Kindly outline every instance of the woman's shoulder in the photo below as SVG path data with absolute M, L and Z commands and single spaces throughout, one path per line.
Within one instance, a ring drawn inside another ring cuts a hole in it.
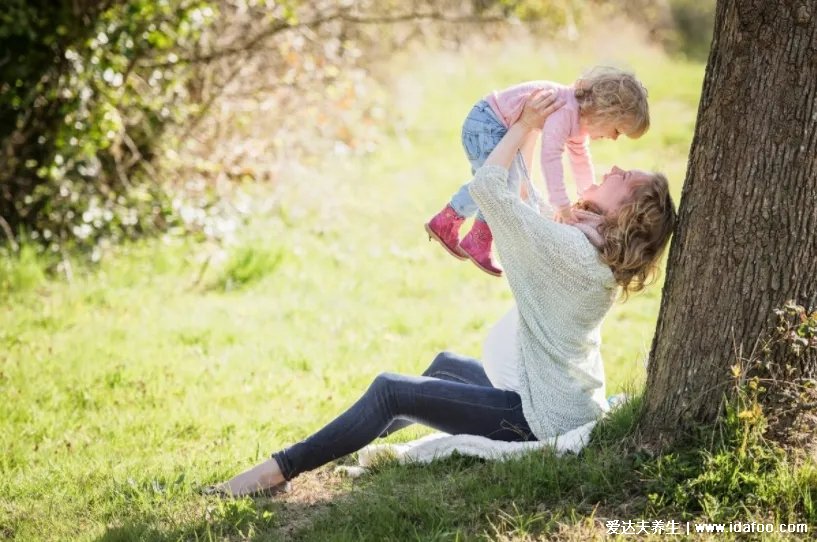
M 595 247 L 581 230 L 571 225 L 557 223 L 548 218 L 544 220 L 550 220 L 553 224 L 552 228 L 558 235 L 566 252 L 562 260 L 565 266 L 570 268 L 571 276 L 583 279 L 582 282 L 589 281 L 606 289 L 615 287 L 613 275 L 609 266 L 602 261 L 599 250 Z

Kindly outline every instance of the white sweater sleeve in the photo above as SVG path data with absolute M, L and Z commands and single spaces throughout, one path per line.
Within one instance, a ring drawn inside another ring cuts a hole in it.
M 519 286 L 535 287 L 541 279 L 538 271 L 543 265 L 554 266 L 563 269 L 566 282 L 574 282 L 583 275 L 584 266 L 577 256 L 587 252 L 585 247 L 576 246 L 589 243 L 578 230 L 570 226 L 557 223 L 551 219 L 541 216 L 507 188 L 508 171 L 501 166 L 489 165 L 478 170 L 470 187 L 470 192 L 483 214 L 492 232 L 505 272 L 512 287 Z

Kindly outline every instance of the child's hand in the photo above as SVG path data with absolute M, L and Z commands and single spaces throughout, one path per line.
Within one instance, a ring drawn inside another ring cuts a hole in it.
M 553 218 L 557 223 L 566 224 L 573 224 L 577 222 L 576 218 L 573 213 L 571 206 L 566 206 L 564 207 L 560 207 L 555 213 Z
M 526 126 L 529 130 L 539 130 L 548 116 L 560 108 L 564 105 L 564 101 L 557 100 L 555 91 L 551 90 L 540 89 L 531 94 L 528 98 L 518 121 Z

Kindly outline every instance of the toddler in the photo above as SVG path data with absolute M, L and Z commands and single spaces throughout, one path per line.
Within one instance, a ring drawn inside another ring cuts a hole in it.
M 547 118 L 541 128 L 541 167 L 545 180 L 550 203 L 555 211 L 554 218 L 559 222 L 570 223 L 574 221 L 563 178 L 562 153 L 567 151 L 579 197 L 595 180 L 588 144 L 590 139 L 608 138 L 615 140 L 622 134 L 637 139 L 649 129 L 649 115 L 646 90 L 634 75 L 616 68 L 600 66 L 592 69 L 569 87 L 545 80 L 526 82 L 489 95 L 474 106 L 463 124 L 462 140 L 473 174 L 482 164 L 512 124 L 518 119 L 529 96 L 540 89 L 550 90 L 565 105 Z M 446 206 L 424 226 L 430 237 L 436 239 L 452 255 L 460 259 L 470 258 L 480 269 L 494 276 L 501 276 L 502 271 L 492 255 L 492 234 L 470 194 L 468 182 L 457 191 Z M 508 180 L 509 188 L 515 193 L 520 193 L 520 184 L 524 181 L 527 203 L 539 209 L 540 196 L 531 184 L 528 169 L 535 143 L 535 131 L 532 138 L 524 144 L 525 158 L 519 152 L 510 169 Z M 459 230 L 464 220 L 475 214 L 476 218 L 469 233 L 460 242 Z

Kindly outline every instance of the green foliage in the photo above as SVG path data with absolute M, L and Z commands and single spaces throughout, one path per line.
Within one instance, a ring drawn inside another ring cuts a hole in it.
M 246 245 L 238 248 L 231 254 L 225 266 L 215 284 L 218 288 L 224 291 L 239 289 L 249 286 L 274 273 L 276 269 L 284 260 L 284 252 L 280 249 L 271 249 L 254 245 Z
M 778 409 L 791 413 L 814 397 L 780 392 L 801 387 L 796 370 L 791 367 L 784 372 L 786 380 L 770 379 L 769 368 L 778 366 L 767 357 L 787 351 L 799 356 L 808 348 L 817 348 L 817 312 L 808 313 L 805 308 L 790 301 L 782 308 L 774 311 L 778 320 L 771 340 L 767 342 L 759 358 L 736 364 L 731 368 L 734 385 L 733 393 L 726 402 L 723 414 L 709 436 L 702 431 L 698 438 L 681 449 L 644 465 L 644 471 L 650 483 L 651 501 L 654 506 L 663 507 L 672 506 L 690 513 L 700 512 L 713 521 L 726 522 L 741 520 L 749 513 L 773 515 L 777 521 L 817 520 L 817 509 L 814 505 L 817 489 L 814 483 L 814 462 L 799 462 L 801 449 L 790 449 L 788 455 L 778 440 L 769 440 L 770 434 L 777 439 L 795 422 L 796 417 L 786 416 L 783 422 L 788 426 L 770 433 L 769 424 L 778 421 Z M 795 398 L 784 403 L 781 397 Z M 771 402 L 766 396 L 770 391 L 773 398 Z M 807 437 L 813 441 L 813 429 Z
M 669 5 L 673 23 L 673 30 L 668 39 L 670 49 L 680 52 L 691 58 L 703 60 L 707 58 L 710 48 L 714 24 L 715 0 L 670 0 Z
M 753 432 L 753 426 L 737 415 L 735 408 L 730 407 L 723 422 L 717 445 L 712 450 L 702 437 L 700 441 L 687 442 L 685 447 L 662 456 L 642 467 L 648 486 L 651 505 L 658 509 L 672 507 L 685 511 L 691 517 L 700 512 L 714 521 L 730 521 L 737 518 L 749 508 L 776 503 L 759 501 L 757 494 L 759 487 L 767 487 L 776 480 L 768 475 L 779 463 L 782 458 L 774 453 L 756 438 L 746 442 L 744 448 L 742 438 Z
M 277 168 L 269 158 L 273 155 L 302 158 L 328 153 L 371 153 L 383 124 L 401 125 L 390 117 L 371 81 L 372 61 L 404 46 L 408 37 L 401 26 L 356 25 L 342 19 L 295 30 L 288 27 L 346 11 L 345 2 L 221 2 L 217 0 L 109 0 L 101 2 L 7 0 L 0 16 L 0 182 L 0 218 L 14 235 L 27 230 L 31 239 L 58 253 L 75 246 L 89 251 L 93 260 L 107 244 L 171 229 L 184 232 L 189 225 L 182 215 L 184 185 L 192 177 L 203 177 L 212 190 L 214 171 L 231 179 L 275 179 Z M 478 0 L 469 6 L 475 14 L 506 16 L 551 29 L 566 28 L 568 35 L 576 36 L 576 23 L 597 9 L 574 0 L 540 2 L 528 0 Z M 255 98 L 259 107 L 298 112 L 261 119 L 250 108 L 201 121 L 223 89 L 238 79 L 238 99 Z M 681 0 L 672 3 L 684 32 L 694 36 L 709 8 Z M 229 130 L 265 133 L 265 138 L 249 135 L 262 146 L 247 153 L 244 143 L 223 147 L 225 125 Z M 405 11 L 400 3 L 360 3 L 361 14 L 386 18 Z M 432 31 L 423 19 L 416 35 L 469 33 L 456 25 L 437 24 Z M 418 12 L 435 11 L 440 7 L 432 1 L 415 5 Z M 252 77 L 238 76 L 237 65 L 261 72 Z
M 745 385 L 750 387 L 757 397 L 757 405 L 768 425 L 766 432 L 767 436 L 791 451 L 799 454 L 814 450 L 816 445 L 813 436 L 817 430 L 817 380 L 815 376 L 815 364 L 817 360 L 817 310 L 810 310 L 790 300 L 774 312 L 775 323 L 773 330 L 763 342 L 759 352 L 742 366 L 735 366 L 734 370 L 745 374 Z
M 72 245 L 92 249 L 104 238 L 118 240 L 164 229 L 173 216 L 172 202 L 163 185 L 146 170 L 167 124 L 184 119 L 187 72 L 176 63 L 183 51 L 190 51 L 214 14 L 208 2 L 193 0 L 118 0 L 95 2 L 9 0 L 0 19 L 0 50 L 8 52 L 0 65 L 0 141 L 4 158 L 0 163 L 0 215 L 14 232 L 26 228 L 31 238 L 58 251 Z
M 220 500 L 210 509 L 210 523 L 224 526 L 216 531 L 220 537 L 234 535 L 249 539 L 268 529 L 274 524 L 275 516 L 274 512 L 256 506 L 249 500 Z
M 0 249 L 0 294 L 5 295 L 12 293 L 25 292 L 32 290 L 44 283 L 49 265 L 48 259 L 37 246 L 30 243 L 25 243 L 16 251 L 5 249 Z
M 576 23 L 575 19 L 582 13 L 582 2 L 575 0 L 556 1 L 524 0 L 499 0 L 499 4 L 523 21 L 545 24 L 555 28 L 562 28 Z
M 790 354 L 796 358 L 810 350 L 817 349 L 817 310 L 809 311 L 803 306 L 798 304 L 791 299 L 781 309 L 775 309 L 774 313 L 777 318 L 774 334 L 772 338 L 773 343 L 782 344 Z M 767 344 L 764 350 L 765 354 L 771 354 L 772 345 Z M 791 372 L 791 367 L 786 371 Z
M 645 28 L 653 39 L 674 56 L 684 57 L 698 61 L 705 61 L 709 52 L 714 24 L 716 0 L 592 0 L 588 11 L 597 14 L 601 13 L 613 17 L 624 15 Z
M 780 521 L 808 521 L 813 523 L 817 518 L 817 509 L 812 505 L 817 492 L 814 482 L 814 466 L 809 463 L 800 466 L 788 458 L 781 448 L 763 438 L 764 419 L 756 403 L 746 404 L 746 395 L 730 404 L 716 429 L 714 445 L 703 434 L 700 440 L 686 443 L 685 447 L 645 463 L 641 468 L 652 511 L 672 509 L 681 511 L 687 519 L 701 514 L 710 521 L 719 522 L 745 521 L 746 517 L 772 517 Z

